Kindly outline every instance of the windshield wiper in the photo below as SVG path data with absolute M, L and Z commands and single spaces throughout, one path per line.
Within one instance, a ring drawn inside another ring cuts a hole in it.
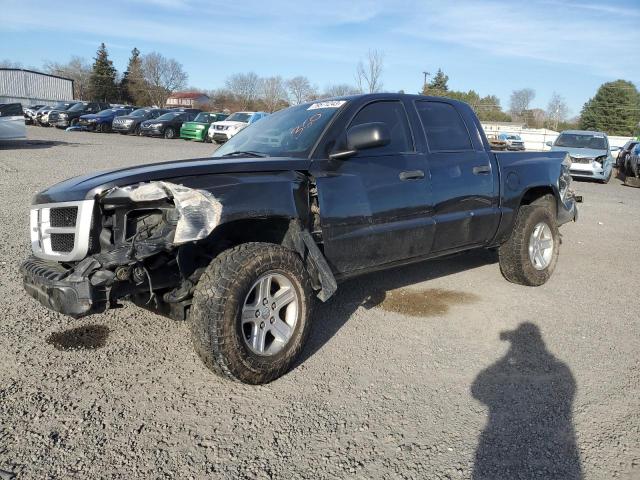
M 223 155 L 219 158 L 225 157 L 236 156 L 248 156 L 261 158 L 268 157 L 268 155 L 264 153 L 255 151 L 235 151 Z

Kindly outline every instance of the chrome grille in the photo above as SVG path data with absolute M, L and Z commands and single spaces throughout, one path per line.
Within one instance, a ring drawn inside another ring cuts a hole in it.
M 52 227 L 75 227 L 78 210 L 77 206 L 70 207 L 52 208 L 50 211 L 50 223 Z
M 75 234 L 71 233 L 51 233 L 51 247 L 53 251 L 58 252 L 68 253 L 72 251 L 74 247 L 75 241 Z
M 88 254 L 94 200 L 85 200 L 84 201 L 34 205 L 31 209 L 30 217 L 32 250 L 36 256 L 47 260 L 68 261 L 80 260 Z

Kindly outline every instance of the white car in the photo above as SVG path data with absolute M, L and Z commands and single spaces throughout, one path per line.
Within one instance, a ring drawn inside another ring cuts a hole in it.
M 23 109 L 21 103 L 9 103 L 7 104 L 0 104 L 0 140 L 7 140 L 26 139 L 26 129 Z
M 244 128 L 253 123 L 267 116 L 268 114 L 264 112 L 235 112 L 224 120 L 212 123 L 207 135 L 211 141 L 217 143 L 224 143 Z

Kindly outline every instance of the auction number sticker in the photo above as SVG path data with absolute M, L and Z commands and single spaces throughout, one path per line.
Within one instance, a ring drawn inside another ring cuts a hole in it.
M 325 109 L 330 108 L 339 108 L 346 103 L 346 100 L 340 100 L 336 101 L 328 101 L 315 103 L 310 106 L 307 110 Z

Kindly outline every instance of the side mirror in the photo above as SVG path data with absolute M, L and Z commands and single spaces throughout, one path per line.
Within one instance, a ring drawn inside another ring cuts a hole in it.
M 346 133 L 346 137 L 340 142 L 338 142 L 338 146 L 334 152 L 329 157 L 332 159 L 346 159 L 362 150 L 384 146 L 389 144 L 391 140 L 390 130 L 385 122 L 372 122 L 351 127 Z
M 551 147 L 553 146 L 553 142 L 552 141 L 548 141 L 544 143 L 546 144 L 544 145 Z

